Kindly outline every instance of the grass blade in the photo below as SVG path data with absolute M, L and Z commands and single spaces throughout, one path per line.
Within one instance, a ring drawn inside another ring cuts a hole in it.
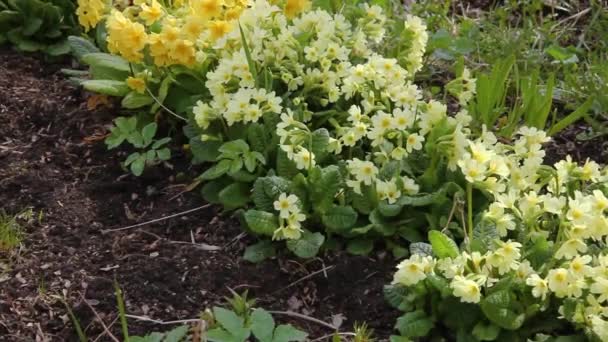
M 123 335 L 124 341 L 128 342 L 129 340 L 128 327 L 127 323 L 125 307 L 124 300 L 122 295 L 122 291 L 117 281 L 115 279 L 114 284 L 116 294 L 119 313 L 119 315 L 121 323 L 121 327 Z
M 251 53 L 245 36 L 242 27 L 239 22 L 239 28 L 243 46 L 249 67 L 249 69 L 255 81 L 257 87 L 259 81 L 258 80 L 257 70 L 255 66 L 255 64 L 251 56 Z
M 577 109 L 553 125 L 550 129 L 548 133 L 549 136 L 552 136 L 561 131 L 567 127 L 585 116 L 586 116 L 592 105 L 594 101 L 593 96 L 586 101 Z
M 80 342 L 86 342 L 89 340 L 88 339 L 81 326 L 77 318 L 74 314 L 67 302 L 65 300 L 61 299 L 61 301 L 64 305 L 66 308 L 68 314 L 76 332 L 78 336 Z

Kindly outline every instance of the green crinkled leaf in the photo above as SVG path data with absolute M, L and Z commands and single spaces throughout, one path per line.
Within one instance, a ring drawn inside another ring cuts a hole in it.
M 253 245 L 248 246 L 245 251 L 243 258 L 247 261 L 254 263 L 258 263 L 264 260 L 275 256 L 276 250 L 272 242 L 267 240 L 263 240 Z
M 357 238 L 359 239 L 350 240 L 347 245 L 347 251 L 354 255 L 368 255 L 373 250 L 374 246 L 374 240 L 367 238 Z
M 324 158 L 329 154 L 327 148 L 329 144 L 329 134 L 328 130 L 324 128 L 320 128 L 312 132 L 312 147 L 311 149 L 315 157 L 316 162 L 318 163 L 322 162 Z
M 491 248 L 492 244 L 495 240 L 500 239 L 495 223 L 490 220 L 482 218 L 474 227 L 473 232 L 473 237 L 472 246 L 477 250 L 484 253 Z
M 361 194 L 357 194 L 350 190 L 349 189 L 348 194 L 352 201 L 352 205 L 362 214 L 369 214 L 376 208 L 379 203 L 377 193 L 375 187 L 368 185 L 361 185 Z
M 128 109 L 135 109 L 150 105 L 154 102 L 153 98 L 146 94 L 141 94 L 135 91 L 131 91 L 122 99 L 121 104 L 122 107 Z
M 332 165 L 325 168 L 314 168 L 309 176 L 310 187 L 309 187 L 311 203 L 318 212 L 324 213 L 332 208 L 332 205 L 335 200 L 336 194 L 342 186 L 343 180 L 338 167 L 334 165 Z
M 422 337 L 427 336 L 430 331 L 434 325 L 433 321 L 425 315 L 424 311 L 418 310 L 413 312 L 409 312 L 399 318 L 396 323 L 395 327 L 403 336 L 410 337 Z
M 439 231 L 435 230 L 431 230 L 428 234 L 428 238 L 431 244 L 433 251 L 434 255 L 441 259 L 449 257 L 452 258 L 456 258 L 459 254 L 459 250 L 457 244 L 449 237 L 443 233 Z
M 509 290 L 499 290 L 483 298 L 480 304 L 482 311 L 489 320 L 500 327 L 509 330 L 515 330 L 521 327 L 525 319 L 525 315 L 515 313 L 510 307 L 512 299 Z
M 264 126 L 258 123 L 252 123 L 247 129 L 247 138 L 253 151 L 258 151 L 264 155 L 269 142 L 267 138 L 267 133 Z
M 410 244 L 410 254 L 418 254 L 424 256 L 433 256 L 433 248 L 430 244 L 421 242 L 416 242 L 418 243 L 414 243 Z
M 389 181 L 394 178 L 399 176 L 401 169 L 401 163 L 400 161 L 392 160 L 384 165 L 381 169 L 378 176 L 381 180 Z
M 129 93 L 130 89 L 124 81 L 106 80 L 87 80 L 82 82 L 82 86 L 87 90 L 93 92 L 113 96 L 117 96 L 119 97 L 124 96 Z
M 271 176 L 269 177 L 263 177 L 256 180 L 253 187 L 252 198 L 257 209 L 270 212 L 274 210 L 273 201 L 282 193 L 286 193 L 289 191 L 291 184 L 287 179 L 276 176 Z
M 262 235 L 272 236 L 275 231 L 278 227 L 278 220 L 276 215 L 268 212 L 256 210 L 251 209 L 245 212 L 244 217 L 246 222 L 248 226 L 253 232 L 257 234 Z
M 291 251 L 297 256 L 301 258 L 311 258 L 317 255 L 321 246 L 325 240 L 325 238 L 320 232 L 312 233 L 308 231 L 304 231 L 300 239 L 287 241 L 287 248 Z
M 219 192 L 219 199 L 221 203 L 226 209 L 230 210 L 245 206 L 249 202 L 250 198 L 250 187 L 247 183 L 232 183 Z
M 282 177 L 288 178 L 292 178 L 299 172 L 296 166 L 295 162 L 289 159 L 285 151 L 278 149 L 276 157 L 276 170 L 278 175 Z
M 549 241 L 544 237 L 538 236 L 531 240 L 532 246 L 524 249 L 528 250 L 526 258 L 529 262 L 530 260 L 531 265 L 534 269 L 538 269 L 553 256 L 553 243 Z
M 334 206 L 322 215 L 322 221 L 325 226 L 330 229 L 337 232 L 347 232 L 349 228 L 353 227 L 357 220 L 358 216 L 357 212 L 353 208 L 349 206 Z
M 384 286 L 383 291 L 384 296 L 385 300 L 389 303 L 389 305 L 396 309 L 404 311 L 406 310 L 409 304 L 409 300 L 411 296 L 408 296 L 409 292 L 408 288 L 402 285 L 397 284 L 393 285 L 388 285 Z

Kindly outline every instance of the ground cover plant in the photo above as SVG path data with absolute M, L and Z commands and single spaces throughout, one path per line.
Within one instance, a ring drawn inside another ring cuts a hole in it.
M 70 53 L 70 47 L 67 41 L 67 36 L 77 34 L 80 30 L 76 18 L 76 2 L 72 0 L 2 0 L 0 4 L 0 44 L 9 43 L 24 52 L 35 52 L 39 51 L 52 56 L 66 55 Z
M 582 118 L 601 126 L 601 118 L 589 119 L 588 112 L 599 105 L 594 96 L 566 110 L 554 106 L 563 75 L 546 73 L 543 67 L 522 70 L 517 53 L 490 62 L 488 68 L 478 68 L 463 56 L 443 58 L 451 76 L 436 86 L 431 58 L 436 57 L 438 36 L 430 36 L 424 21 L 392 3 L 284 1 L 220 2 L 214 0 L 109 2 L 81 0 L 77 14 L 87 34 L 69 39 L 75 57 L 90 70 L 63 69 L 75 83 L 96 94 L 89 103 L 111 103 L 105 96 L 118 97 L 122 111 L 107 134 L 88 137 L 91 142 L 105 137 L 105 145 L 120 157 L 124 171 L 143 177 L 154 170 L 174 168 L 175 161 L 184 163 L 189 172 L 197 172 L 183 191 L 199 190 L 204 199 L 236 217 L 251 238 L 242 258 L 266 266 L 269 259 L 296 258 L 303 266 L 336 253 L 379 257 L 398 267 L 392 282 L 384 290 L 388 302 L 404 314 L 397 320 L 391 340 L 440 339 L 467 341 L 607 340 L 605 240 L 608 232 L 607 168 L 591 160 L 566 158 L 552 165 L 543 164 L 551 138 Z M 211 313 L 219 322 L 209 330 L 211 340 L 276 339 L 275 325 L 265 312 L 235 307 L 232 313 L 219 308 Z M 141 334 L 142 339 L 184 339 L 190 332 L 184 326 L 165 334 Z M 124 339 L 128 339 L 123 299 L 118 300 Z M 220 246 L 200 245 L 206 251 L 218 251 L 235 243 Z M 264 334 L 253 322 L 259 318 L 265 322 Z M 297 341 L 305 338 L 302 333 L 292 331 Z M 134 228 L 129 225 L 103 234 Z M 308 276 L 327 272 L 325 264 L 321 270 Z

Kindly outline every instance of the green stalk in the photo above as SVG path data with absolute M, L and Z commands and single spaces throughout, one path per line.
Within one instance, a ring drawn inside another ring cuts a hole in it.
M 473 207 L 472 194 L 473 190 L 472 185 L 471 183 L 467 183 L 466 192 L 467 190 L 467 203 L 468 231 L 469 239 L 468 243 L 470 247 L 470 245 L 472 240 L 473 232 Z

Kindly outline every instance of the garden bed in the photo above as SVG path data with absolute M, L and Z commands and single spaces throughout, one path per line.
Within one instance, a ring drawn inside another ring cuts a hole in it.
M 113 283 L 115 277 L 125 293 L 127 313 L 159 320 L 177 320 L 197 317 L 202 310 L 224 301 L 231 289 L 240 292 L 247 290 L 268 310 L 295 311 L 327 322 L 344 317 L 343 329 L 350 330 L 353 323 L 367 321 L 380 338 L 390 333 L 398 312 L 386 306 L 381 288 L 391 279 L 395 261 L 381 252 L 368 257 L 329 255 L 303 263 L 288 255 L 255 265 L 242 260 L 243 249 L 254 240 L 241 234 L 239 223 L 228 215 L 222 216 L 219 207 L 204 208 L 186 215 L 127 230 L 102 234 L 104 230 L 124 227 L 199 207 L 205 204 L 196 191 L 184 192 L 189 180 L 203 169 L 189 169 L 184 157 L 173 161 L 174 170 L 158 167 L 138 179 L 120 168 L 121 155 L 107 150 L 101 139 L 118 109 L 113 108 L 87 109 L 87 95 L 64 80 L 57 64 L 48 64 L 37 58 L 2 50 L 0 56 L 0 201 L 7 212 L 16 213 L 29 207 L 41 215 L 40 222 L 28 223 L 23 247 L 0 274 L 0 341 L 30 341 L 36 337 L 50 341 L 76 340 L 76 335 L 62 303 L 54 297 L 64 295 L 89 336 L 95 338 L 103 331 L 83 297 L 109 325 L 118 315 Z M 310 332 L 314 338 L 332 332 L 326 328 L 303 320 L 279 316 Z M 135 334 L 168 328 L 130 319 L 130 331 Z M 221 247 L 218 251 L 206 250 L 206 245 Z M 114 324 L 111 329 L 119 336 L 119 324 Z M 184 174 L 179 182 L 171 175 Z
M 115 277 L 125 293 L 128 313 L 158 320 L 177 320 L 197 317 L 202 310 L 222 302 L 231 289 L 240 292 L 247 290 L 267 309 L 299 312 L 330 323 L 343 317 L 347 331 L 353 323 L 367 321 L 379 338 L 389 335 L 398 312 L 386 305 L 382 293 L 383 285 L 390 281 L 395 261 L 383 252 L 367 257 L 329 255 L 303 263 L 286 255 L 255 265 L 242 260 L 242 252 L 252 238 L 243 235 L 238 222 L 213 206 L 152 224 L 116 232 L 103 232 L 175 214 L 205 204 L 197 193 L 184 191 L 189 181 L 202 170 L 188 167 L 185 157 L 178 157 L 171 167 L 158 167 L 137 179 L 120 168 L 121 155 L 107 150 L 101 139 L 118 109 L 106 106 L 91 111 L 87 106 L 87 94 L 66 82 L 60 71 L 61 64 L 48 64 L 39 59 L 5 50 L 0 52 L 0 202 L 8 212 L 15 213 L 30 207 L 41 214 L 40 220 L 27 225 L 23 248 L 7 263 L 0 277 L 0 341 L 27 341 L 37 337 L 53 341 L 77 339 L 63 305 L 55 296 L 67 295 L 67 300 L 89 336 L 96 337 L 103 331 L 84 298 L 108 325 L 118 316 L 113 284 Z M 578 161 L 591 157 L 606 163 L 606 142 L 599 139 L 582 142 L 573 138 L 586 127 L 570 126 L 548 146 L 549 160 L 557 160 L 570 153 Z M 298 319 L 287 319 L 318 337 L 331 332 L 319 325 Z M 135 334 L 166 327 L 132 319 L 129 328 Z M 119 324 L 110 326 L 118 336 Z M 174 174 L 182 175 L 178 181 Z

